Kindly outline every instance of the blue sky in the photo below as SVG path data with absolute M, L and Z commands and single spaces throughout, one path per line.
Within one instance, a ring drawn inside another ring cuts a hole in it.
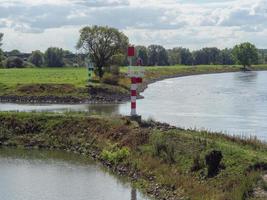
M 4 32 L 4 50 L 18 49 L 25 52 L 30 52 L 36 49 L 44 50 L 51 46 L 56 46 L 71 50 L 75 52 L 75 45 L 79 36 L 79 31 L 83 26 L 90 25 L 106 25 L 116 27 L 125 33 L 129 38 L 131 43 L 138 45 L 160 44 L 168 48 L 180 46 L 186 47 L 192 49 L 198 49 L 204 47 L 216 46 L 220 48 L 231 47 L 235 44 L 246 41 L 252 42 L 260 48 L 267 48 L 267 0 L 159 0 L 1 0 L 0 9 L 0 32 Z

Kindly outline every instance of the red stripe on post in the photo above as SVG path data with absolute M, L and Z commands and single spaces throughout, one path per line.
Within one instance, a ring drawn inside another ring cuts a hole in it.
M 128 47 L 128 57 L 134 57 L 135 55 L 135 48 L 133 47 Z
M 131 92 L 131 96 L 137 96 L 137 91 L 136 90 L 132 90 Z
M 138 83 L 142 83 L 142 79 L 143 78 L 139 77 L 137 78 L 136 79 L 137 84 Z
M 131 102 L 131 109 L 136 109 L 136 102 Z
M 137 82 L 137 78 L 136 77 L 132 77 L 131 80 L 131 81 L 132 84 L 136 84 Z

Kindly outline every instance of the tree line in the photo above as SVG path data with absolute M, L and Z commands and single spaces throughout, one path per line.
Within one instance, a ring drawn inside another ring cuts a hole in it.
M 8 52 L 4 52 L 0 50 L 0 60 L 1 66 L 6 68 L 36 66 L 37 67 L 45 67 L 84 66 L 84 61 L 86 57 L 90 57 L 90 59 L 95 65 L 100 77 L 102 77 L 105 68 L 111 65 L 126 65 L 128 64 L 126 52 L 129 44 L 128 37 L 118 30 L 114 28 L 98 26 L 90 26 L 82 28 L 80 32 L 80 37 L 76 46 L 78 50 L 83 49 L 83 53 L 75 54 L 62 48 L 50 47 L 44 53 L 38 50 L 34 51 L 30 54 L 25 54 L 15 50 Z M 136 46 L 136 53 L 137 57 L 141 58 L 145 66 L 191 65 L 229 65 L 240 64 L 248 66 L 252 64 L 263 64 L 267 63 L 267 50 L 258 50 L 253 44 L 247 43 L 242 43 L 244 44 L 237 45 L 231 49 L 219 49 L 215 47 L 207 48 L 203 48 L 199 50 L 191 51 L 189 49 L 181 47 L 167 49 L 160 45 Z M 2 44 L 3 34 L 0 34 L 0 48 Z

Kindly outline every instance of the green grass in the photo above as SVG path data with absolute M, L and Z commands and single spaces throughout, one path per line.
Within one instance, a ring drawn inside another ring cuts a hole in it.
M 89 117 L 82 113 L 70 113 L 66 115 L 61 114 L 33 113 L 0 113 L 0 141 L 2 145 L 23 148 L 52 148 L 68 150 L 89 155 L 93 152 L 96 157 L 102 162 L 109 163 L 113 171 L 131 177 L 133 174 L 137 174 L 134 184 L 146 192 L 154 191 L 157 188 L 158 199 L 173 199 L 181 199 L 204 200 L 243 200 L 248 198 L 253 188 L 258 182 L 263 171 L 253 171 L 249 170 L 250 166 L 254 166 L 256 163 L 263 162 L 267 163 L 267 145 L 255 140 L 244 140 L 220 134 L 213 134 L 203 131 L 198 132 L 194 131 L 178 129 L 169 129 L 164 131 L 159 125 L 155 126 L 154 122 L 145 122 L 140 125 L 126 118 L 120 117 L 115 117 L 111 118 L 107 117 L 93 116 Z M 213 150 L 217 150 L 221 151 L 223 156 L 222 165 L 224 166 L 219 172 L 219 174 L 211 178 L 207 178 L 207 167 L 205 163 L 205 156 Z M 198 155 L 201 164 L 203 163 L 197 171 L 191 171 L 194 159 Z M 170 151 L 163 151 L 159 153 L 155 153 L 156 144 L 165 145 L 167 149 L 173 149 Z M 124 174 L 118 169 L 124 169 Z M 168 154 L 171 154 L 172 160 Z
M 38 96 L 47 95 L 51 94 L 55 96 L 60 96 L 65 95 L 72 96 L 87 97 L 83 89 L 88 85 L 87 69 L 83 68 L 25 68 L 23 69 L 0 69 L 0 95 L 10 95 L 25 96 L 29 95 Z M 145 67 L 145 81 L 148 82 L 173 76 L 181 76 L 188 75 L 212 73 L 231 72 L 240 71 L 241 66 L 204 65 L 196 66 L 186 66 L 178 65 L 176 66 L 167 66 Z M 112 92 L 116 91 L 119 93 L 126 93 L 125 89 L 129 88 L 130 82 L 129 78 L 125 75 L 128 69 L 127 67 L 121 67 L 121 74 L 118 86 L 112 86 L 102 83 L 96 78 L 94 82 L 90 83 L 93 87 L 106 89 Z M 54 92 L 52 88 L 57 88 L 57 85 L 62 85 L 62 84 L 70 86 L 75 89 L 62 90 L 62 94 L 56 90 Z M 25 89 L 25 87 L 30 89 L 35 85 L 40 86 L 45 85 L 45 87 L 52 86 L 44 91 L 38 91 L 38 87 L 33 91 Z M 254 70 L 267 70 L 267 65 L 258 65 L 253 67 Z M 23 89 L 19 88 L 23 87 Z
M 23 69 L 0 69 L 0 83 L 5 85 L 11 88 L 15 88 L 19 83 L 21 85 L 26 84 L 41 84 L 45 83 L 58 84 L 72 84 L 78 87 L 85 87 L 87 80 L 87 70 L 84 68 L 27 68 Z

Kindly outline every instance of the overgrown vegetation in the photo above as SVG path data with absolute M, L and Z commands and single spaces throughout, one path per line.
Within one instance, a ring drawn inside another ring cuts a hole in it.
M 135 184 L 147 193 L 152 194 L 158 199 L 185 199 L 200 200 L 204 199 L 223 200 L 242 200 L 250 197 L 255 186 L 258 182 L 267 164 L 267 145 L 255 140 L 245 140 L 219 134 L 212 134 L 202 131 L 201 132 L 178 129 L 162 124 L 151 121 L 140 124 L 123 117 L 116 117 L 108 118 L 96 116 L 89 117 L 80 113 L 70 113 L 65 115 L 30 113 L 0 113 L 0 145 L 23 148 L 43 148 L 68 150 L 92 156 L 97 159 L 117 173 L 130 177 Z M 205 161 L 212 159 L 213 169 L 217 168 L 216 173 L 209 174 L 210 163 Z

